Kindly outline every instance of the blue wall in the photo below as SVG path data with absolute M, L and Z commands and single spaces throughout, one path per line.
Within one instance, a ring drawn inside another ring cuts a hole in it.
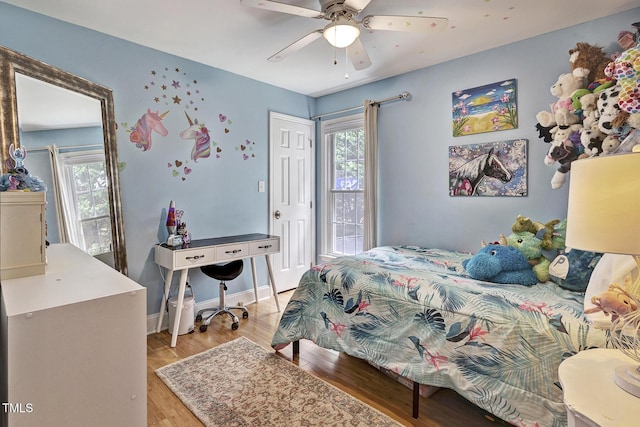
M 314 114 L 312 98 L 76 26 L 0 2 L 0 44 L 110 88 L 114 96 L 119 160 L 124 167 L 120 174 L 129 270 L 129 277 L 148 288 L 148 313 L 158 313 L 162 294 L 162 277 L 153 260 L 153 246 L 167 237 L 165 219 L 170 200 L 174 200 L 194 238 L 268 231 L 268 192 L 258 193 L 258 180 L 268 182 L 268 111 L 275 111 L 305 118 Z M 131 142 L 129 130 L 148 109 L 161 112 L 170 111 L 162 121 L 169 134 L 165 137 L 153 133 L 151 149 L 144 151 Z M 194 142 L 181 140 L 178 133 L 188 127 L 185 110 L 191 118 L 205 124 L 215 145 L 212 156 L 194 161 L 189 158 Z M 198 302 L 217 297 L 219 288 L 197 270 L 189 273 Z M 247 274 L 234 281 L 234 290 L 251 289 L 251 275 Z M 257 262 L 259 285 L 266 285 L 266 268 L 263 262 Z M 180 83 L 179 90 L 171 86 L 174 80 Z M 180 97 L 180 104 L 174 104 L 173 96 Z M 179 168 L 175 166 L 176 160 L 184 162 Z M 161 90 L 162 83 L 167 85 L 166 91 Z M 185 175 L 184 166 L 192 170 Z M 164 93 L 168 94 L 168 100 L 161 98 Z M 218 146 L 222 150 L 216 158 Z
M 476 251 L 481 240 L 496 240 L 499 233 L 507 233 L 518 213 L 543 221 L 566 216 L 567 185 L 558 190 L 551 190 L 549 182 L 556 168 L 542 164 L 548 146 L 537 138 L 535 114 L 554 102 L 549 90 L 559 74 L 569 71 L 568 52 L 579 40 L 600 45 L 613 52 L 619 30 L 632 30 L 631 23 L 640 21 L 640 8 L 602 19 L 324 97 L 314 99 L 20 9 L 0 2 L 0 40 L 1 44 L 111 88 L 114 94 L 118 134 L 119 158 L 123 165 L 121 180 L 130 277 L 148 288 L 148 314 L 158 312 L 163 282 L 153 259 L 153 245 L 166 238 L 164 216 L 170 200 L 175 200 L 195 238 L 254 232 L 268 232 L 268 193 L 257 193 L 257 181 L 268 181 L 268 110 L 303 117 L 359 105 L 366 99 L 382 99 L 408 90 L 413 95 L 410 102 L 400 101 L 382 106 L 379 115 L 379 202 L 379 244 L 415 244 Z M 448 196 L 448 146 L 516 139 L 529 139 L 529 196 L 520 198 L 452 198 Z M 483 85 L 514 77 L 518 84 L 519 129 L 453 138 L 451 134 L 451 95 L 454 91 Z M 184 101 L 194 100 L 188 114 L 206 124 L 213 139 L 222 150 L 220 159 L 211 157 L 193 162 L 188 157 L 194 142 L 180 140 L 179 132 L 187 127 Z M 130 141 L 128 131 L 149 107 L 160 112 L 169 111 L 163 122 L 169 132 L 166 138 L 154 133 L 151 149 L 143 151 Z M 198 301 L 216 297 L 218 290 L 197 271 L 190 276 Z M 163 93 L 159 85 L 179 80 L 182 86 L 170 94 L 182 98 L 179 105 L 152 98 Z M 246 274 L 234 287 L 251 288 L 250 277 Z M 186 95 L 188 81 L 192 90 L 198 90 L 201 98 Z M 189 161 L 177 169 L 174 161 Z M 185 176 L 183 166 L 193 170 Z M 242 155 L 248 153 L 255 155 L 244 160 Z M 265 277 L 264 268 L 258 276 Z
M 538 138 L 535 115 L 540 111 L 547 110 L 554 99 L 549 90 L 560 74 L 570 72 L 568 51 L 581 41 L 604 47 L 608 54 L 618 50 L 617 37 L 620 30 L 634 31 L 631 24 L 640 20 L 640 8 L 633 10 L 491 50 L 317 99 L 317 113 L 336 111 L 356 105 L 365 99 L 384 99 L 408 90 L 412 95 L 411 102 L 399 101 L 383 105 L 379 112 L 379 244 L 408 244 L 476 251 L 482 241 L 496 241 L 500 233 L 508 234 L 517 214 L 523 214 L 541 222 L 566 216 L 568 183 L 558 190 L 551 190 L 550 181 L 557 166 L 547 166 L 542 162 L 549 146 Z M 448 192 L 448 146 L 509 140 L 521 138 L 529 139 L 529 164 L 528 197 L 449 197 Z M 510 78 L 517 78 L 519 129 L 457 137 L 453 138 L 451 127 L 451 97 L 453 92 L 501 81 Z

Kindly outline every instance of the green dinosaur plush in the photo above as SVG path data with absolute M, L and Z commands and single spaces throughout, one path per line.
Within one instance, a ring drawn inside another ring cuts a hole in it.
M 532 221 L 529 217 L 525 217 L 521 215 L 518 215 L 515 222 L 512 227 L 512 233 L 529 232 L 540 238 L 542 249 L 548 250 L 554 248 L 553 238 L 554 236 L 554 227 L 562 221 L 555 219 L 544 224 L 539 222 Z
M 549 271 L 550 261 L 544 256 L 541 244 L 541 239 L 537 238 L 535 234 L 528 231 L 522 231 L 520 232 L 516 232 L 506 237 L 506 242 L 508 246 L 514 247 L 521 252 L 532 266 L 534 272 L 540 282 L 546 282 L 550 280 L 550 276 Z

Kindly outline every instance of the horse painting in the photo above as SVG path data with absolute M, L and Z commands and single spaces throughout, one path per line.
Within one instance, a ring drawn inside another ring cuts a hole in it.
M 189 125 L 189 127 L 180 133 L 180 138 L 184 140 L 196 140 L 191 152 L 191 159 L 196 162 L 200 158 L 208 158 L 211 153 L 211 142 L 208 130 L 203 124 L 199 124 L 197 119 L 194 121 L 190 118 L 186 112 L 185 112 Z
M 137 122 L 130 132 L 130 141 L 135 144 L 137 148 L 142 148 L 143 151 L 147 151 L 151 148 L 152 138 L 152 130 L 163 136 L 167 136 L 168 132 L 162 122 L 162 121 L 169 111 L 167 111 L 161 114 L 158 112 L 152 112 L 149 108 L 147 111 Z
M 450 173 L 450 180 L 451 184 L 450 191 L 450 196 L 471 196 L 475 195 L 479 185 L 486 177 L 497 179 L 505 183 L 511 181 L 513 174 L 504 165 L 497 155 L 493 153 L 493 147 L 487 153 L 480 155 L 465 163 L 461 166 Z

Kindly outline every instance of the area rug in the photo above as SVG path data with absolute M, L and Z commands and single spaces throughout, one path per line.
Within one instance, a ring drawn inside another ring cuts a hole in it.
M 232 341 L 158 369 L 156 373 L 206 427 L 221 426 L 400 426 L 397 422 L 332 385 L 327 383 L 244 337 L 240 337 Z

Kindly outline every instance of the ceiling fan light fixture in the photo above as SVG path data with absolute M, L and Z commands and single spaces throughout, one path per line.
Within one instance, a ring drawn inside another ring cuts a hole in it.
M 323 34 L 324 38 L 333 46 L 337 48 L 344 48 L 350 46 L 358 37 L 361 31 L 352 22 L 343 16 L 339 16 L 335 21 L 330 24 L 324 29 Z

